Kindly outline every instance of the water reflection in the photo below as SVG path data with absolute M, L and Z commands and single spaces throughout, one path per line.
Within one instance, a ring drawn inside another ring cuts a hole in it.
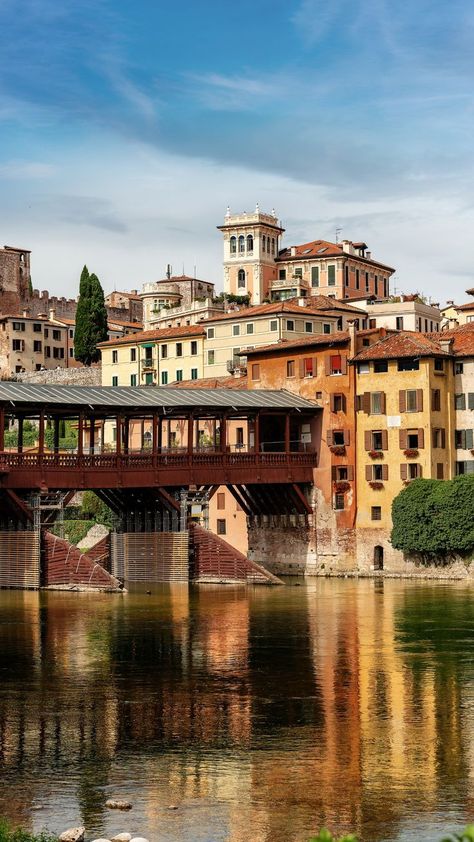
M 172 587 L 122 595 L 2 592 L 0 598 L 0 811 L 12 820 L 56 830 L 80 820 L 97 835 L 123 829 L 124 819 L 103 809 L 108 794 L 130 796 L 135 806 L 126 823 L 136 832 L 162 841 L 303 842 L 324 823 L 341 832 L 355 827 L 364 840 L 430 839 L 472 816 L 474 771 L 472 654 L 474 638 L 474 607 L 468 585 L 324 580 L 302 587 L 266 589 Z M 435 829 L 435 836 L 422 836 L 425 825 Z M 176 813 L 165 809 L 170 802 L 182 805 Z M 30 808 L 38 801 L 44 809 L 37 813 Z

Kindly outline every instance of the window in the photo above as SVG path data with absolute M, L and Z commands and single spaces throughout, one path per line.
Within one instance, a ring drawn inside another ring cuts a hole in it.
M 167 345 L 162 345 L 161 348 L 161 357 L 162 359 L 166 359 L 168 355 L 167 353 L 168 347 Z
M 294 320 L 287 320 L 286 323 L 286 327 L 287 331 L 294 331 L 295 329 L 295 324 Z
M 440 389 L 435 389 L 433 390 L 432 391 L 432 411 L 440 411 L 441 409 L 441 394 Z
M 435 359 L 434 362 L 434 370 L 439 373 L 439 372 L 443 372 L 444 374 L 444 360 L 442 359 Z
M 462 461 L 456 462 L 456 475 L 467 474 L 474 474 L 474 460 L 469 461 Z
M 64 357 L 64 348 L 60 348 L 54 347 L 53 350 L 53 357 L 57 359 L 63 359 Z
M 474 393 L 468 393 L 468 409 L 473 410 L 474 408 Z
M 331 397 L 331 411 L 336 412 L 345 412 L 345 396 L 342 394 L 333 394 Z
M 52 336 L 53 340 L 58 341 L 62 340 L 61 339 L 61 331 L 59 330 L 53 330 L 52 332 Z
M 176 381 L 181 382 L 183 379 L 183 370 L 176 370 L 176 378 L 175 376 Z
M 383 431 L 372 431 L 371 434 L 369 432 L 369 437 L 371 437 L 371 443 L 373 451 L 380 451 L 384 449 L 384 438 Z
M 237 241 L 235 236 L 230 237 L 230 252 L 231 254 L 235 254 L 237 250 Z
M 42 342 L 37 340 L 33 342 L 33 349 L 35 353 L 40 353 L 42 350 Z
M 330 334 L 331 332 L 331 324 L 329 323 L 324 323 L 323 326 L 323 334 Z
M 220 510 L 224 510 L 225 508 L 225 493 L 220 492 L 219 494 L 218 492 L 216 496 L 217 500 L 217 509 Z
M 400 317 L 396 317 L 396 329 L 399 330 L 403 330 L 404 326 L 404 319 L 401 315 Z
M 50 358 L 51 356 L 51 351 L 50 346 L 45 346 L 45 354 L 46 358 Z
M 198 369 L 196 368 L 192 368 L 191 371 L 191 380 L 197 380 L 198 378 Z
M 278 330 L 278 321 L 276 320 L 271 320 L 270 323 L 270 331 L 274 332 Z
M 419 360 L 411 358 L 405 358 L 397 360 L 397 365 L 398 371 L 410 371 L 419 370 Z
M 183 353 L 183 346 L 181 342 L 180 343 L 176 343 L 176 356 L 178 357 L 182 357 Z
M 408 471 L 408 477 L 410 480 L 419 478 L 422 476 L 421 465 L 414 463 L 408 463 L 407 467 Z
M 384 467 L 386 468 L 387 466 L 380 464 L 376 463 L 368 467 L 371 469 L 371 481 L 383 481 L 384 477 Z
M 357 364 L 357 368 L 358 374 L 366 374 L 370 373 L 370 365 L 367 361 L 367 363 L 359 363 Z
M 340 354 L 330 356 L 330 375 L 337 375 L 342 374 L 342 358 Z
M 349 472 L 348 467 L 344 466 L 335 466 L 335 481 L 345 481 L 349 480 Z
M 161 384 L 163 385 L 167 385 L 168 383 L 168 372 L 166 371 L 162 371 L 161 374 Z
M 259 380 L 260 378 L 260 365 L 256 363 L 253 363 L 251 367 L 251 374 L 252 380 Z
M 371 509 L 371 517 L 372 521 L 381 521 L 381 514 L 382 516 L 381 507 L 379 506 L 372 506 Z
M 295 375 L 295 361 L 293 360 L 288 360 L 287 363 L 287 369 L 286 376 L 289 377 L 294 377 Z
M 454 373 L 457 374 L 462 374 L 464 370 L 464 366 L 462 362 L 455 362 L 454 367 Z
M 344 502 L 345 504 L 344 494 L 335 494 L 334 501 L 334 509 L 337 510 L 344 510 Z
M 358 269 L 355 270 L 356 278 L 356 289 L 360 289 L 360 270 Z
M 247 323 L 246 326 L 246 332 L 249 336 L 250 335 L 254 333 L 254 324 L 252 323 Z
M 151 372 L 147 372 L 145 375 L 145 385 L 152 385 L 153 383 L 153 373 Z
M 244 269 L 239 269 L 238 274 L 237 281 L 238 279 L 238 288 L 245 288 L 246 284 L 246 274 Z
M 345 284 L 346 287 L 349 286 L 349 268 L 347 264 L 346 264 L 344 268 Z
M 198 344 L 196 340 L 192 340 L 194 341 L 191 341 L 191 355 L 195 356 L 196 355 L 198 354 Z
M 135 348 L 131 348 L 130 351 L 130 360 L 131 362 L 135 362 L 136 360 L 136 350 Z
M 459 394 L 455 395 L 455 408 L 458 410 L 462 410 L 466 409 L 466 398 L 465 394 Z
M 112 385 L 113 387 L 117 387 L 118 385 L 118 376 L 113 376 L 112 379 Z
M 15 331 L 24 332 L 25 330 L 25 323 L 23 322 L 13 322 L 12 325 L 12 329 Z
M 239 253 L 244 253 L 245 251 L 245 237 L 241 234 L 238 239 L 238 247 Z
M 344 430 L 333 430 L 329 432 L 329 439 L 332 446 L 340 447 L 345 446 L 346 442 L 346 436 Z
M 386 373 L 388 370 L 388 361 L 386 360 L 375 360 L 374 363 L 374 373 Z
M 74 337 L 74 331 L 75 330 L 71 329 L 69 331 L 69 336 L 72 340 Z
M 384 393 L 380 392 L 370 392 L 370 415 L 383 414 L 384 410 L 383 403 Z
M 20 352 L 24 350 L 24 341 L 19 339 L 13 339 L 12 342 L 12 350 Z
M 247 251 L 250 253 L 254 252 L 253 251 L 253 237 L 250 233 L 248 236 L 247 234 Z
M 132 387 L 136 387 L 137 385 L 137 376 L 136 374 L 132 374 L 130 377 L 130 384 Z
M 224 519 L 217 519 L 217 535 L 225 535 L 226 533 L 226 520 Z
M 298 279 L 302 279 L 303 273 L 303 271 L 301 267 L 295 267 L 293 273 L 294 277 Z
M 319 287 L 319 266 L 315 266 L 311 267 L 311 286 L 314 288 Z
M 473 429 L 467 429 L 463 430 L 455 430 L 455 447 L 458 449 L 466 449 L 470 450 L 474 449 Z
M 404 411 L 410 412 L 414 412 L 418 411 L 417 390 L 406 390 L 406 410 Z
M 279 269 L 279 280 L 286 280 L 286 269 Z
M 118 363 L 118 352 L 117 350 L 113 350 L 112 353 L 112 363 Z
M 75 349 L 71 348 L 69 350 L 69 356 L 70 358 L 74 358 L 74 350 Z
M 305 332 L 308 333 L 313 333 L 313 323 L 311 322 L 305 322 Z
M 440 480 L 444 479 L 444 467 L 443 463 L 437 463 L 436 469 L 437 479 Z
M 312 378 L 316 373 L 316 367 L 315 363 L 316 361 L 312 358 L 304 358 L 302 361 L 302 376 L 306 378 Z
M 215 329 L 213 328 L 208 328 L 207 331 L 207 339 L 214 339 L 215 337 Z
M 213 365 L 215 361 L 215 352 L 212 350 L 208 350 L 207 355 L 207 361 L 208 365 Z
M 327 282 L 328 286 L 335 286 L 336 282 L 336 269 L 335 265 L 330 264 L 332 265 L 328 265 L 327 270 Z
M 368 292 L 370 291 L 369 274 L 368 272 L 365 272 L 365 288 L 366 292 Z
M 410 449 L 415 449 L 415 450 L 419 448 L 419 437 L 418 430 L 408 430 L 406 438 L 407 448 Z
M 237 427 L 236 430 L 236 446 L 239 447 L 243 447 L 244 441 L 244 428 L 242 427 Z
M 37 323 L 34 323 L 33 326 L 33 332 L 40 333 L 42 332 L 42 325 Z
M 240 326 L 239 324 L 235 324 L 234 326 L 233 324 L 232 330 L 233 336 L 239 336 L 240 334 Z
M 433 448 L 445 448 L 446 436 L 445 429 L 441 428 L 434 428 L 432 432 L 432 440 Z

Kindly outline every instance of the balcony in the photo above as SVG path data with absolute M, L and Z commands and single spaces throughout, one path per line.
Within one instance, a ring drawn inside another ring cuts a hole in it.
M 157 366 L 157 357 L 145 357 L 141 359 L 141 367 L 143 371 L 156 370 Z

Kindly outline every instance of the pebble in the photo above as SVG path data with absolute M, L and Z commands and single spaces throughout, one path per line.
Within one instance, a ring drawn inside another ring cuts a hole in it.
M 170 810 L 177 810 L 178 808 L 178 806 L 173 804 L 171 805 L 169 805 L 168 808 Z
M 84 839 L 85 829 L 84 827 L 74 827 L 68 829 L 62 833 L 59 837 L 60 842 L 83 842 Z
M 112 838 L 111 842 L 131 842 L 132 837 L 130 833 L 126 832 L 124 832 L 116 835 Z
M 132 842 L 149 842 L 146 838 L 142 837 L 133 837 L 131 841 Z
M 111 809 L 126 810 L 130 810 L 132 807 L 132 803 L 124 800 L 109 799 L 106 802 L 105 806 Z
M 110 840 L 101 838 L 99 839 L 93 840 L 93 842 L 111 842 Z

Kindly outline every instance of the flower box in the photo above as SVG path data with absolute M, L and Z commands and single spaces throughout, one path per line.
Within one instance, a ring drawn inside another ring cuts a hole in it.
M 369 457 L 373 459 L 382 459 L 383 457 L 383 451 L 372 450 L 368 452 Z
M 334 488 L 335 492 L 340 493 L 344 493 L 350 490 L 350 484 L 349 482 L 344 480 L 345 481 L 336 481 L 334 484 Z
M 375 490 L 379 490 L 384 488 L 384 483 L 381 481 L 375 481 L 375 480 L 369 482 L 370 487 Z
M 334 445 L 330 447 L 330 449 L 333 454 L 337 456 L 344 456 L 346 452 L 345 446 L 343 445 Z
M 416 458 L 419 454 L 419 453 L 418 449 L 405 449 L 404 452 L 403 450 L 404 454 L 407 458 Z

